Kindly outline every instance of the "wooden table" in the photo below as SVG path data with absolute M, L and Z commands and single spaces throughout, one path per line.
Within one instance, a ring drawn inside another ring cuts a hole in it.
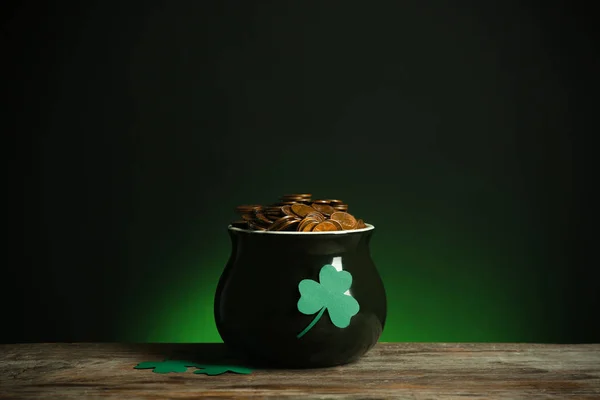
M 96 343 L 58 344 L 0 344 L 0 399 L 83 399 L 90 398 L 113 399 L 277 398 L 364 399 L 600 399 L 600 344 L 569 345 L 515 344 L 380 343 L 359 361 L 349 365 L 324 369 L 302 370 L 256 370 L 249 375 L 227 374 L 212 376 L 193 374 L 193 367 L 188 372 L 163 374 L 133 368 L 137 363 L 168 358 L 191 360 L 206 363 L 232 361 L 223 344 L 130 344 Z

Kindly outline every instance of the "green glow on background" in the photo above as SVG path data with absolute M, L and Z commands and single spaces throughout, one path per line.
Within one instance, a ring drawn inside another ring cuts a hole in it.
M 592 64 L 576 56 L 588 54 L 593 41 L 564 7 L 536 7 L 518 2 L 476 2 L 466 7 L 452 7 L 446 2 L 381 2 L 370 8 L 359 2 L 330 3 L 240 2 L 240 7 L 228 7 L 222 2 L 123 2 L 117 9 L 106 2 L 53 2 L 37 14 L 26 6 L 15 16 L 7 37 L 23 37 L 16 57 L 8 57 L 22 76 L 13 80 L 15 112 L 6 113 L 23 138 L 30 137 L 31 157 L 21 163 L 31 178 L 12 195 L 26 224 L 15 226 L 25 240 L 7 259 L 24 260 L 8 269 L 19 279 L 5 278 L 16 294 L 6 290 L 6 305 L 26 295 L 6 322 L 9 342 L 95 341 L 220 342 L 213 318 L 213 293 L 231 251 L 226 228 L 236 204 L 273 202 L 283 193 L 302 192 L 347 201 L 353 214 L 376 226 L 370 249 L 387 291 L 389 313 L 382 341 L 598 342 L 598 269 L 593 214 L 597 208 L 587 154 L 597 122 L 588 83 L 598 75 Z
M 532 305 L 527 297 L 527 289 L 517 282 L 503 282 L 497 279 L 470 276 L 469 271 L 481 270 L 482 266 L 475 260 L 468 260 L 471 265 L 458 267 L 432 254 L 429 258 L 415 258 L 423 249 L 415 249 L 395 261 L 393 251 L 393 238 L 386 240 L 378 231 L 372 243 L 372 251 L 387 290 L 388 304 L 388 320 L 381 341 L 526 341 L 535 333 L 541 333 L 543 327 L 533 319 L 528 319 L 526 312 Z M 190 263 L 184 278 L 163 283 L 154 289 L 154 295 L 149 302 L 138 304 L 121 321 L 122 333 L 128 341 L 151 342 L 221 342 L 213 320 L 213 296 L 220 273 L 227 260 L 229 249 L 227 245 L 227 252 L 222 246 Z M 203 265 L 212 265 L 211 269 L 199 267 Z M 410 263 L 419 268 L 409 268 Z
M 513 217 L 507 221 L 502 214 L 495 217 L 492 226 L 497 230 L 506 229 L 509 234 L 500 234 L 494 238 L 494 232 L 477 232 L 477 218 L 467 211 L 457 216 L 455 222 L 436 207 L 404 212 L 396 217 L 404 222 L 393 221 L 370 199 L 363 197 L 351 201 L 357 214 L 370 215 L 377 228 L 370 246 L 372 255 L 385 284 L 388 300 L 388 321 L 380 341 L 468 341 L 527 342 L 543 336 L 550 338 L 556 337 L 540 316 L 546 306 L 537 299 L 544 296 L 536 286 L 536 277 L 530 272 L 532 263 L 541 262 L 531 255 L 532 243 L 528 243 L 526 221 L 519 217 L 527 212 L 508 196 L 497 193 L 496 204 Z M 121 334 L 130 341 L 149 342 L 221 342 L 213 320 L 213 296 L 220 275 L 228 259 L 231 245 L 225 227 L 217 225 L 223 220 L 215 216 L 202 226 L 212 226 L 215 233 L 209 240 L 197 232 L 189 232 L 195 245 L 186 245 L 177 257 L 161 260 L 163 271 L 177 271 L 177 274 L 161 274 L 136 290 L 152 292 L 152 296 L 143 302 L 131 303 L 121 319 Z M 232 200 L 235 204 L 244 202 L 245 193 L 236 193 Z M 230 208 L 221 205 L 223 214 L 230 217 Z
M 126 309 L 119 324 L 121 337 L 126 341 L 141 342 L 221 342 L 213 317 L 213 299 L 221 268 L 227 260 L 229 249 L 213 248 L 214 253 L 201 256 L 187 262 L 184 267 L 178 266 L 179 271 L 185 271 L 178 278 L 168 282 L 164 280 L 149 282 L 147 288 L 152 287 L 152 295 L 143 302 L 131 302 Z M 202 268 L 207 265 L 215 266 L 212 268 Z

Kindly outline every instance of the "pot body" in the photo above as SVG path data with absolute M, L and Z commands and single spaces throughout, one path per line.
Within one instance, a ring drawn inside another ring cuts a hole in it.
M 312 368 L 339 365 L 355 361 L 376 344 L 384 328 L 387 308 L 384 286 L 370 255 L 369 244 L 375 228 L 370 225 L 368 229 L 338 233 L 293 233 L 257 232 L 228 227 L 233 248 L 229 260 L 220 278 L 215 296 L 214 316 L 217 328 L 225 344 L 261 365 L 294 368 Z

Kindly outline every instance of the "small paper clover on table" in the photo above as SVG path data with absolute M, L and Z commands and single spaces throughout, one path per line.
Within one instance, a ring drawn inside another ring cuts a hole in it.
M 240 374 L 250 374 L 252 371 L 252 369 L 246 367 L 225 365 L 202 365 L 199 370 L 194 371 L 194 374 L 204 374 L 212 376 L 215 375 L 219 375 L 224 373 L 229 372 Z
M 187 367 L 196 367 L 196 363 L 188 361 L 178 360 L 166 360 L 162 361 L 158 361 L 142 362 L 138 364 L 133 368 L 138 369 L 152 369 L 156 373 L 161 373 L 161 374 L 174 372 L 179 373 L 187 372 Z
M 189 361 L 179 360 L 165 360 L 161 361 L 142 362 L 136 365 L 133 369 L 152 369 L 154 373 L 164 374 L 173 372 L 180 373 L 186 372 L 189 367 L 199 368 L 193 374 L 219 375 L 228 372 L 240 374 L 250 374 L 252 369 L 240 366 L 224 365 L 213 365 L 201 364 Z
M 352 284 L 352 275 L 347 271 L 338 271 L 333 265 L 327 264 L 321 268 L 319 275 L 319 283 L 313 280 L 307 279 L 302 280 L 298 286 L 301 296 L 297 304 L 298 310 L 304 314 L 311 315 L 319 312 L 313 320 L 304 330 L 297 335 L 297 338 L 301 338 L 305 334 L 315 325 L 327 309 L 332 323 L 339 328 L 344 328 L 349 326 L 351 318 L 359 312 L 360 308 L 359 303 L 347 292 L 350 288 Z

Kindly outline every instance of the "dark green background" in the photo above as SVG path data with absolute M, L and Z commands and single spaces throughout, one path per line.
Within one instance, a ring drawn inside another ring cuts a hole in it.
M 9 160 L 9 217 L 16 221 L 6 254 L 3 304 L 16 312 L 2 318 L 4 341 L 220 341 L 212 316 L 213 291 L 231 250 L 226 228 L 238 203 L 270 203 L 286 192 L 311 192 L 317 197 L 339 197 L 350 204 L 350 212 L 377 226 L 371 251 L 388 291 L 389 315 L 382 341 L 473 341 L 598 342 L 598 276 L 592 225 L 594 175 L 589 171 L 591 138 L 597 131 L 597 56 L 589 11 L 562 2 L 547 3 L 414 0 L 386 2 L 317 1 L 313 2 L 152 1 L 15 3 L 3 12 L 3 43 L 10 71 L 5 76 L 9 103 L 2 118 L 17 146 Z

